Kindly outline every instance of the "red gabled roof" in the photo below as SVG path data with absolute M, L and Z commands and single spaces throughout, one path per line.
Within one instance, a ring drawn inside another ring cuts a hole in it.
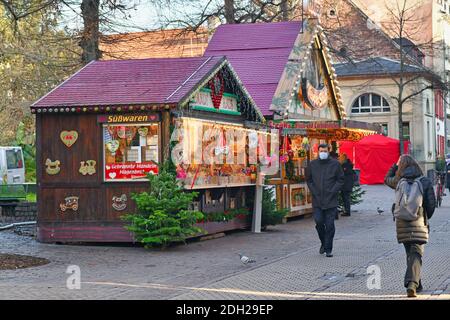
M 301 21 L 293 21 L 291 22 L 267 23 L 245 24 L 231 24 L 219 26 L 212 38 L 205 52 L 205 56 L 210 56 L 225 55 L 231 64 L 246 88 L 264 115 L 272 115 L 272 111 L 269 110 L 271 103 L 282 74 L 301 28 Z
M 198 83 L 215 69 L 223 61 L 225 57 L 194 57 L 196 58 L 116 60 L 91 62 L 30 107 L 91 106 L 120 105 L 151 104 L 166 104 L 177 103 L 193 90 Z

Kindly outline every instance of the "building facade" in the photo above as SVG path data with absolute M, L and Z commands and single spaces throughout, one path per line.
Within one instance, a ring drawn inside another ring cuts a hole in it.
M 382 123 L 386 136 L 399 139 L 398 103 L 395 98 L 399 96 L 399 86 L 400 74 L 404 81 L 409 81 L 402 93 L 403 97 L 413 94 L 413 98 L 407 100 L 403 107 L 403 138 L 410 141 L 410 151 L 420 162 L 426 170 L 433 168 L 437 156 L 442 156 L 445 152 L 445 91 L 435 88 L 436 81 L 439 77 L 427 64 L 433 65 L 432 56 L 409 39 L 397 39 L 386 30 L 388 26 L 382 26 L 387 13 L 380 14 L 387 6 L 383 3 L 342 0 L 331 0 L 322 2 L 321 22 L 327 32 L 339 80 L 342 85 L 341 89 L 345 107 L 350 119 Z M 426 12 L 432 13 L 427 7 L 421 7 L 422 18 L 426 17 Z M 424 33 L 428 33 L 432 26 L 426 27 L 430 20 L 425 25 Z M 399 64 L 402 59 L 404 64 L 403 71 Z M 403 47 L 403 56 L 399 55 Z
M 335 67 L 338 77 L 345 109 L 350 119 L 355 120 L 380 124 L 383 129 L 383 134 L 392 138 L 399 139 L 398 105 L 395 99 L 398 95 L 399 89 L 396 83 L 399 79 L 396 73 L 399 68 L 398 62 L 387 58 L 378 58 L 374 60 L 358 62 L 354 65 L 342 64 L 336 64 Z M 418 161 L 425 172 L 434 168 L 437 154 L 435 134 L 436 130 L 435 90 L 424 90 L 405 102 L 403 106 L 403 136 L 405 140 L 409 141 L 408 150 Z M 429 86 L 431 81 L 424 75 L 406 86 L 403 92 L 403 96 L 412 95 Z M 410 66 L 410 71 L 414 72 L 415 68 Z
M 424 61 L 424 65 L 440 76 L 443 82 L 448 83 L 450 79 L 450 0 L 407 0 L 407 7 L 409 11 L 414 13 L 409 22 L 405 23 L 405 28 L 411 40 L 423 48 L 426 54 Z M 436 152 L 439 156 L 443 156 L 450 149 L 450 98 L 447 92 L 436 92 L 435 103 Z M 389 25 L 392 21 L 393 17 L 389 14 L 389 8 L 394 8 L 398 3 L 402 3 L 402 0 L 388 0 L 381 3 L 376 3 L 370 0 L 352 0 L 361 10 L 382 27 L 385 31 L 389 33 Z

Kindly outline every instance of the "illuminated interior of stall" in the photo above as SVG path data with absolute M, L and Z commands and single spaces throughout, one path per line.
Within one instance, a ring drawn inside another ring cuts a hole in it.
M 306 129 L 305 135 L 293 134 L 286 134 L 283 138 L 281 153 L 281 162 L 285 164 L 285 179 L 295 182 L 300 183 L 305 181 L 305 171 L 309 161 L 318 158 L 318 146 L 323 143 L 330 145 L 334 142 L 346 140 L 354 141 L 358 141 L 368 135 L 376 133 L 374 131 L 357 129 L 340 128 L 342 129 Z
M 258 150 L 258 152 L 268 152 L 260 149 L 263 143 L 259 143 L 263 137 L 267 137 L 268 133 L 245 128 L 241 125 L 182 117 L 177 119 L 175 127 L 181 132 L 177 136 L 178 147 L 174 150 L 181 150 L 179 161 L 177 161 L 177 178 L 183 181 L 186 189 L 195 189 L 209 187 L 227 187 L 247 185 L 252 185 L 256 183 L 257 162 L 251 160 L 250 150 Z

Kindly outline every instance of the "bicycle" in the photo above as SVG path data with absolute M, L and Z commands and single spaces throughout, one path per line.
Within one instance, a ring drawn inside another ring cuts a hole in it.
M 443 197 L 445 194 L 444 195 L 445 189 L 445 178 L 446 172 L 444 172 L 436 171 L 435 179 L 436 189 L 436 207 L 440 207 L 441 206 Z

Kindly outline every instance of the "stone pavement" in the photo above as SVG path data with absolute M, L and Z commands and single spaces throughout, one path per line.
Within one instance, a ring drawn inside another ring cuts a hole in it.
M 389 211 L 394 193 L 385 186 L 365 186 L 365 201 L 353 209 L 357 210 L 351 217 L 341 217 L 336 223 L 334 258 L 328 258 L 318 254 L 319 245 L 312 218 L 295 220 L 262 233 L 236 232 L 215 240 L 195 242 L 165 250 L 146 250 L 138 246 L 72 245 L 41 244 L 29 237 L 20 236 L 8 231 L 0 233 L 0 252 L 32 255 L 49 259 L 51 263 L 44 266 L 18 270 L 0 271 L 0 299 L 405 299 L 403 279 L 406 261 L 403 247 L 396 242 L 394 224 Z M 431 221 L 431 240 L 425 250 L 423 273 L 424 292 L 419 299 L 450 299 L 450 196 L 447 196 Z M 78 265 L 81 270 L 81 290 L 68 290 L 65 283 L 69 275 L 65 273 L 68 265 Z M 377 265 L 381 273 L 381 288 L 369 290 L 367 286 L 368 277 L 367 266 Z M 238 252 L 254 257 L 257 262 L 251 266 L 244 266 L 239 262 Z M 381 216 L 377 212 L 377 206 L 385 211 Z

